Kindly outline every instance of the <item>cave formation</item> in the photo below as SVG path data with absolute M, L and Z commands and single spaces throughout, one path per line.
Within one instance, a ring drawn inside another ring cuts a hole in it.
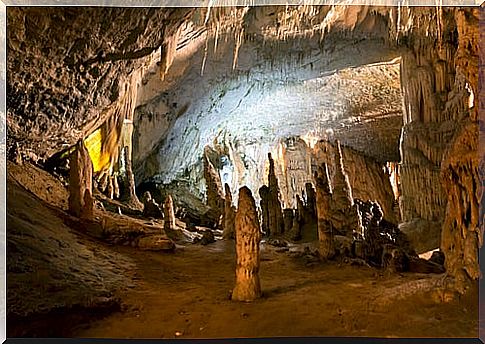
M 476 337 L 478 329 L 479 250 L 483 239 L 482 188 L 483 154 L 479 150 L 480 135 L 479 44 L 481 8 L 433 7 L 312 6 L 202 7 L 198 8 L 7 7 L 7 329 L 9 337 L 40 337 L 195 338 L 285 336 Z

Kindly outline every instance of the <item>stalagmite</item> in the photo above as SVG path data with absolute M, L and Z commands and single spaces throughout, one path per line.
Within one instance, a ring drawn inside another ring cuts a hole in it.
M 269 165 L 268 181 L 269 185 L 268 206 L 269 216 L 268 227 L 271 235 L 278 235 L 283 233 L 284 229 L 283 217 L 281 203 L 279 197 L 279 190 L 278 181 L 275 174 L 275 170 L 274 161 L 272 158 L 271 153 L 268 153 Z
M 140 201 L 136 195 L 135 188 L 135 182 L 134 175 L 132 169 L 132 161 L 129 147 L 123 147 L 123 153 L 126 173 L 125 177 L 126 179 L 124 185 L 124 189 L 122 193 L 124 201 L 130 206 L 135 209 L 142 209 L 143 205 Z
M 306 196 L 306 209 L 307 207 L 309 213 L 312 217 L 316 217 L 316 195 L 315 190 L 312 184 L 311 183 L 307 183 L 305 184 Z
M 144 203 L 143 212 L 143 216 L 148 217 L 159 218 L 163 218 L 164 216 L 163 212 L 160 208 L 160 207 L 157 203 L 152 197 L 149 191 L 146 191 L 143 196 L 143 205 Z
M 82 140 L 79 140 L 74 151 L 70 155 L 69 195 L 69 212 L 77 217 L 88 219 L 92 219 L 93 215 L 93 208 L 94 200 L 92 196 L 92 176 L 93 170 L 92 163 L 87 150 Z
M 225 207 L 224 220 L 223 239 L 234 239 L 235 214 L 236 210 L 232 203 L 232 197 L 230 187 L 226 182 L 225 187 Z
M 261 296 L 261 290 L 259 278 L 259 266 L 260 262 L 259 247 L 261 236 L 255 202 L 250 190 L 246 187 L 242 187 L 239 191 L 239 199 L 235 222 L 236 246 L 236 284 L 232 294 L 232 300 L 239 301 L 253 301 Z
M 353 204 L 351 189 L 347 174 L 346 174 L 343 163 L 341 146 L 339 141 L 337 141 L 337 146 L 335 150 L 335 174 L 333 184 L 333 191 L 332 198 L 335 203 L 336 209 L 346 209 L 350 208 Z
M 292 229 L 294 214 L 294 210 L 290 208 L 286 209 L 285 208 L 283 212 L 284 228 L 284 232 L 287 233 Z
M 175 220 L 175 216 L 173 200 L 171 195 L 167 195 L 164 205 L 164 229 L 167 230 L 175 230 L 176 228 Z
M 207 197 L 207 204 L 215 214 L 216 220 L 219 220 L 224 213 L 224 196 L 220 176 L 218 172 L 208 157 L 207 150 L 204 154 L 204 177 L 206 181 Z
M 335 173 L 333 182 L 332 197 L 332 221 L 333 227 L 343 235 L 352 238 L 354 231 L 358 229 L 358 215 L 356 207 L 354 206 L 351 188 L 348 177 L 345 171 L 343 163 L 341 146 L 338 140 L 337 142 L 337 146 L 335 150 Z
M 265 185 L 264 185 L 259 189 L 259 193 L 261 200 L 260 199 L 261 217 L 261 226 L 262 232 L 268 236 L 272 233 L 270 233 L 269 224 L 269 208 L 268 210 L 269 204 L 269 188 Z
M 321 259 L 325 260 L 330 258 L 334 255 L 333 232 L 332 223 L 330 219 L 330 211 L 332 196 L 330 189 L 327 164 L 323 164 L 319 168 L 317 173 L 315 173 L 316 197 L 317 217 L 318 221 L 317 223 L 319 243 L 319 252 Z

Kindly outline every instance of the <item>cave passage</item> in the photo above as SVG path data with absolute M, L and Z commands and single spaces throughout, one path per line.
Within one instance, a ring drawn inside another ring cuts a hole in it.
M 9 337 L 218 338 L 284 336 L 475 337 L 478 332 L 478 251 L 483 239 L 481 161 L 479 153 L 478 80 L 478 62 L 479 8 L 439 7 L 306 6 L 207 7 L 203 8 L 56 8 L 12 7 L 8 9 L 7 108 L 7 311 Z

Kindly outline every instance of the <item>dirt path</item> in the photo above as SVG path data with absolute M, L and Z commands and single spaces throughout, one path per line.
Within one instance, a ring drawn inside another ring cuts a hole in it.
M 335 263 L 308 265 L 304 259 L 292 257 L 287 253 L 280 253 L 270 246 L 263 246 L 262 252 L 261 281 L 264 297 L 256 302 L 248 304 L 231 302 L 229 298 L 234 279 L 234 250 L 231 243 L 222 241 L 208 246 L 190 245 L 172 254 L 164 254 L 138 251 L 128 248 L 118 247 L 117 251 L 130 257 L 136 264 L 135 286 L 122 298 L 127 306 L 125 311 L 114 314 L 76 330 L 72 335 L 84 337 L 139 338 L 207 338 L 230 337 L 307 336 L 448 337 L 477 337 L 478 315 L 476 299 L 437 303 L 427 295 L 416 295 L 388 304 L 383 304 L 376 296 L 408 282 L 430 277 L 425 275 L 410 274 L 383 276 L 378 270 Z

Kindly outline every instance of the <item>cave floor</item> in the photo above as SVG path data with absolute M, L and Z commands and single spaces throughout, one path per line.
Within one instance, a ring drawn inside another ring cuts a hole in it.
M 264 297 L 252 303 L 238 303 L 230 301 L 229 297 L 234 279 L 234 250 L 231 243 L 221 241 L 208 246 L 190 245 L 172 255 L 138 251 L 119 247 L 117 251 L 132 258 L 136 266 L 136 286 L 124 295 L 123 300 L 127 307 L 125 311 L 116 313 L 76 330 L 72 335 L 81 337 L 158 338 L 272 337 L 279 336 L 365 336 L 388 337 L 477 337 L 477 301 L 472 299 L 439 303 L 428 293 L 417 293 L 404 297 L 405 290 L 421 282 L 426 283 L 442 277 L 413 274 L 386 275 L 375 269 L 352 266 L 335 262 L 325 264 L 309 263 L 306 259 L 292 257 L 269 246 L 263 247 L 260 277 Z
M 478 292 L 474 291 L 462 298 L 449 298 L 435 287 L 444 276 L 411 273 L 387 274 L 380 270 L 336 261 L 321 263 L 304 254 L 291 253 L 265 243 L 261 245 L 260 279 L 264 297 L 252 303 L 231 302 L 229 298 L 235 279 L 235 251 L 233 241 L 219 241 L 205 246 L 194 244 L 179 246 L 174 253 L 144 251 L 128 246 L 108 245 L 71 228 L 62 219 L 67 199 L 66 189 L 51 176 L 29 165 L 21 167 L 9 165 L 7 194 L 8 232 L 7 287 L 10 336 L 43 336 L 129 338 L 202 338 L 302 336 L 441 337 L 478 337 Z M 13 319 L 12 314 L 29 314 L 34 314 Z

